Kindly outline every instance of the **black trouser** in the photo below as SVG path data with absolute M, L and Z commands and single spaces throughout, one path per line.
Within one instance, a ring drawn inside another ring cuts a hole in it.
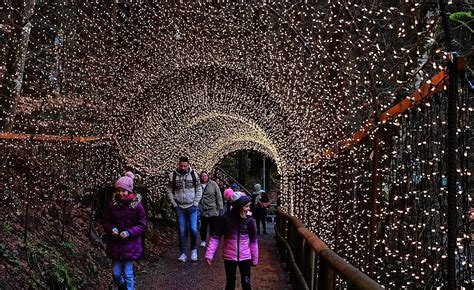
M 209 227 L 210 234 L 212 235 L 214 230 L 214 226 L 216 217 L 214 216 L 212 217 L 200 216 L 200 222 L 201 220 L 200 229 L 200 233 L 201 239 L 202 241 L 206 241 L 207 233 L 207 228 Z
M 251 268 L 251 260 L 237 261 L 224 260 L 225 269 L 226 275 L 226 290 L 231 290 L 235 289 L 236 283 L 236 270 L 238 265 L 240 273 L 241 279 L 242 289 L 246 290 L 247 289 L 251 289 L 251 274 L 250 276 Z
M 263 233 L 266 233 L 266 215 L 256 215 L 255 218 L 256 219 L 257 233 L 260 233 L 260 222 L 262 225 Z

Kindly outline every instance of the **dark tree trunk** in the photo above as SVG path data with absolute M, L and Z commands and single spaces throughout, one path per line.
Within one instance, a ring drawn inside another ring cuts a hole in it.
M 35 0 L 27 0 L 25 1 L 13 1 L 9 4 L 13 11 L 19 11 L 22 13 L 11 13 L 11 17 L 6 22 L 6 26 L 11 28 L 10 34 L 7 41 L 5 71 L 4 76 L 0 83 L 0 129 L 4 132 L 11 132 L 13 127 L 13 121 L 16 113 L 17 101 L 22 89 L 24 68 L 31 27 L 29 19 L 33 13 L 33 9 L 35 4 Z M 7 161 L 8 154 L 7 149 L 4 145 L 0 145 L 0 173 L 4 171 Z
M 0 102 L 2 110 L 0 112 L 1 129 L 5 132 L 10 132 L 13 126 L 13 122 L 16 112 L 17 100 L 22 90 L 24 69 L 31 27 L 29 20 L 33 13 L 35 2 L 34 0 L 29 0 L 25 1 L 12 1 L 11 6 L 13 10 L 19 11 L 22 13 L 12 13 L 10 18 L 7 22 L 9 27 L 12 29 L 8 38 L 7 45 L 5 76 L 2 81 L 2 85 L 0 88 Z
M 238 154 L 238 182 L 244 186 L 246 186 L 247 165 L 247 152 L 245 151 L 240 151 Z

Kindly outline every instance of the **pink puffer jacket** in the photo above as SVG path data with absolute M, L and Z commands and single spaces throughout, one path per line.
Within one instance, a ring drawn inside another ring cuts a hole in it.
M 215 231 L 212 235 L 209 241 L 205 256 L 206 259 L 212 260 L 216 251 L 218 248 L 221 236 L 224 236 L 224 247 L 222 257 L 225 260 L 237 261 L 250 260 L 253 266 L 258 265 L 258 245 L 255 220 L 251 217 L 244 219 L 239 216 L 234 214 L 231 212 L 227 212 L 224 216 L 220 217 L 216 224 Z

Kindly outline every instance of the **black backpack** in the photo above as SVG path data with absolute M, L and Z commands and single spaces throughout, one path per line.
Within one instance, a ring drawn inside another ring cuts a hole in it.
M 173 171 L 172 179 L 172 183 L 171 185 L 172 189 L 172 193 L 173 195 L 175 194 L 176 186 L 176 181 L 177 175 L 176 171 Z M 191 174 L 193 182 L 193 186 L 196 193 L 197 187 L 197 180 L 195 175 L 194 170 L 191 170 Z

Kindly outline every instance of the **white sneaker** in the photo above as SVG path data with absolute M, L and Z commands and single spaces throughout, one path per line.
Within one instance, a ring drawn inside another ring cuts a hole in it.
M 201 247 L 206 247 L 206 241 L 202 241 L 200 244 Z
M 186 254 L 182 253 L 180 257 L 177 259 L 182 262 L 186 262 L 187 260 L 187 258 Z
M 198 259 L 198 257 L 197 250 L 195 249 L 191 251 L 191 260 L 193 261 L 197 261 Z

